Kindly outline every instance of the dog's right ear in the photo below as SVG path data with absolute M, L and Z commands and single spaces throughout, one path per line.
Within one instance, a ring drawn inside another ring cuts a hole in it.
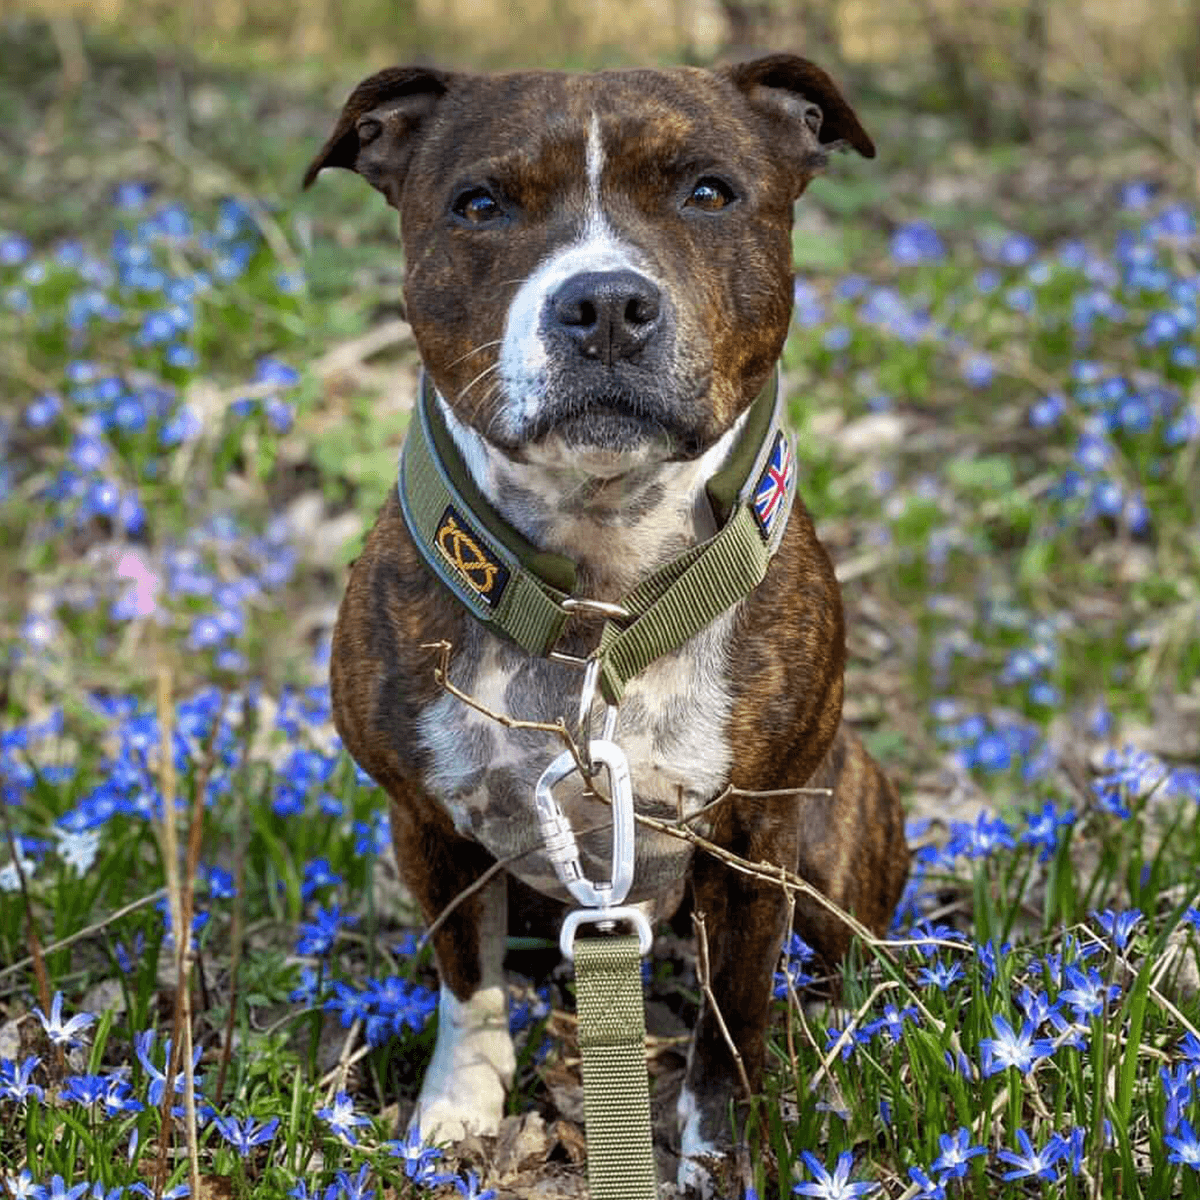
M 332 134 L 306 171 L 302 186 L 307 189 L 324 167 L 339 167 L 355 171 L 385 195 L 390 205 L 399 208 L 403 183 L 421 126 L 454 82 L 454 75 L 429 68 L 412 66 L 388 68 L 360 82 L 347 101 Z

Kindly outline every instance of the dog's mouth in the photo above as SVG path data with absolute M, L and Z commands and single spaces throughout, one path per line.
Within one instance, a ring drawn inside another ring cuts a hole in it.
M 656 393 L 638 394 L 622 388 L 566 394 L 547 403 L 526 428 L 525 450 L 561 448 L 569 452 L 634 459 L 640 462 L 692 460 L 705 450 L 705 431 L 682 414 L 697 411 L 697 405 L 666 403 Z

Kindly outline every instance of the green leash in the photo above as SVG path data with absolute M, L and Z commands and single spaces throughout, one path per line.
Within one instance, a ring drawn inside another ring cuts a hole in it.
M 646 1057 L 639 942 L 637 936 L 581 937 L 574 945 L 579 1045 L 581 1049 L 588 1159 L 588 1181 L 592 1200 L 658 1200 L 658 1185 L 653 1151 Z

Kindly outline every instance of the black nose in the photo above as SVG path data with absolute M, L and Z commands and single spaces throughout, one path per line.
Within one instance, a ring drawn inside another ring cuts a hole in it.
M 554 327 L 569 337 L 584 356 L 600 360 L 607 364 L 632 358 L 653 340 L 661 325 L 662 308 L 659 288 L 649 279 L 631 270 L 602 272 L 583 272 L 568 278 L 551 297 L 549 317 Z

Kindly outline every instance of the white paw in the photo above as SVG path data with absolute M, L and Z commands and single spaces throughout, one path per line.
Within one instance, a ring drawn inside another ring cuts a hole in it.
M 707 1200 L 715 1195 L 715 1182 L 709 1169 L 700 1161 L 693 1157 L 681 1157 L 677 1174 L 677 1188 L 681 1194 L 693 1194 Z
M 703 1200 L 707 1200 L 715 1194 L 715 1182 L 709 1166 L 719 1161 L 722 1154 L 721 1149 L 700 1136 L 700 1114 L 694 1095 L 685 1083 L 680 1093 L 677 1106 L 677 1112 L 681 1133 L 680 1157 L 677 1175 L 677 1187 L 683 1193 L 689 1189 Z
M 468 1000 L 462 1003 L 444 986 L 439 996 L 439 1023 L 435 1048 L 410 1125 L 417 1125 L 423 1142 L 458 1142 L 469 1134 L 495 1135 L 503 1117 L 505 1097 L 515 1074 L 515 1055 L 508 1027 L 507 1000 L 502 987 L 481 988 Z

